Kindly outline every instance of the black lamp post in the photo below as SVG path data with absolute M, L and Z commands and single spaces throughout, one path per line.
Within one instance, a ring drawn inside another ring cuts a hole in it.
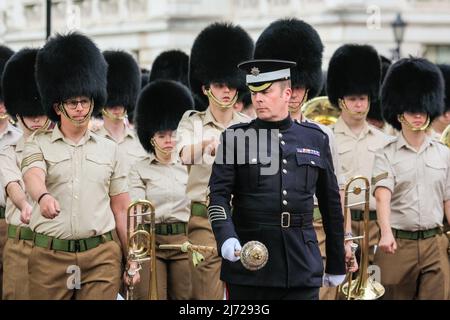
M 393 60 L 397 60 L 401 58 L 401 53 L 400 48 L 404 38 L 404 32 L 407 25 L 407 23 L 402 19 L 401 14 L 402 13 L 397 13 L 397 15 L 395 21 L 391 23 L 392 29 L 393 29 L 394 37 L 396 44 L 396 48 L 392 51 L 394 51 Z
M 51 4 L 52 6 L 51 0 L 46 0 L 46 39 L 48 39 L 51 34 Z

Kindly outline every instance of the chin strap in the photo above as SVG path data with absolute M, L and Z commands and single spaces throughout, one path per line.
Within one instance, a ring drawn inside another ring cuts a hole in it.
M 2 113 L 4 114 L 0 114 L 0 120 L 3 120 L 8 118 L 9 117 L 8 113 Z
M 302 99 L 297 106 L 293 106 L 292 108 L 290 103 L 289 106 L 289 111 L 292 115 L 293 112 L 294 114 L 298 113 L 301 109 L 303 105 L 307 100 L 308 99 L 308 95 L 309 89 L 307 89 Z
M 18 115 L 15 116 L 17 117 L 15 118 L 20 119 L 21 124 L 28 130 L 31 132 L 33 132 L 39 130 L 48 130 L 50 126 L 52 123 L 48 117 L 47 117 L 46 121 L 40 128 L 34 129 L 34 130 L 28 127 L 23 119 L 23 117 Z
M 366 116 L 368 113 L 370 109 L 370 105 L 371 105 L 370 99 L 369 98 L 368 105 L 368 106 L 366 110 L 362 112 L 357 112 L 349 110 L 344 100 L 342 99 L 338 99 L 338 102 L 341 109 L 346 110 L 349 114 L 353 115 L 357 115 Z
M 238 97 L 238 93 L 236 90 L 236 93 L 232 100 L 228 103 L 223 103 L 216 98 L 212 92 L 211 89 L 206 89 L 208 90 L 204 90 L 205 95 L 210 99 L 217 105 L 221 108 L 225 109 L 229 109 L 230 108 L 237 102 Z
M 104 116 L 110 119 L 111 120 L 122 120 L 128 117 L 126 109 L 121 115 L 117 116 L 109 112 L 104 108 L 102 108 L 101 112 L 103 116 Z
M 431 120 L 430 122 L 430 118 L 427 114 L 427 120 L 423 126 L 419 127 L 415 127 L 405 119 L 403 114 L 399 115 L 398 116 L 398 121 L 408 127 L 410 130 L 415 131 L 424 131 L 429 127 Z
M 171 152 L 172 151 L 167 151 L 162 148 L 157 144 L 153 138 L 151 138 L 150 142 L 153 147 L 164 155 L 166 156 L 170 154 Z
M 82 120 L 75 120 L 70 117 L 61 102 L 58 106 L 58 108 L 65 118 L 69 120 L 72 123 L 77 126 L 80 126 L 87 121 L 89 121 L 90 118 L 93 112 L 94 106 L 94 102 L 93 99 L 88 113 Z

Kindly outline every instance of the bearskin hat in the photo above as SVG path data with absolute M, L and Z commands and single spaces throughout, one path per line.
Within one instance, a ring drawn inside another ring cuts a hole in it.
M 139 95 L 135 112 L 135 117 L 134 121 L 138 137 L 144 149 L 150 152 L 154 152 L 154 147 L 149 142 L 156 132 L 167 130 L 176 130 L 179 122 L 185 111 L 193 108 L 194 102 L 191 93 L 187 87 L 178 82 L 170 80 L 156 80 L 151 82 L 143 89 Z
M 372 46 L 366 45 L 345 44 L 337 49 L 331 58 L 329 65 L 327 76 L 327 91 L 330 102 L 335 106 L 339 106 L 338 99 L 348 95 L 368 94 L 371 104 L 379 100 L 379 94 L 381 71 L 380 59 L 378 53 Z
M 76 32 L 74 32 L 64 35 L 59 34 L 49 39 L 44 46 L 37 54 L 36 67 L 36 81 L 43 105 L 44 109 L 51 120 L 55 121 L 59 121 L 59 117 L 54 110 L 53 103 L 59 103 L 69 98 L 77 96 L 87 96 L 92 98 L 94 102 L 94 107 L 93 114 L 95 114 L 104 106 L 107 96 L 107 72 L 108 66 L 101 52 L 91 39 L 84 35 Z
M 444 112 L 446 112 L 450 111 L 450 65 L 446 64 L 438 64 L 438 66 L 442 73 L 444 81 L 445 94 L 444 107 Z
M 261 34 L 255 44 L 254 59 L 275 59 L 292 61 L 296 62 L 296 66 L 291 69 L 291 82 L 293 88 L 302 87 L 309 89 L 308 94 L 308 98 L 313 98 L 318 95 L 322 87 L 323 80 L 321 67 L 322 63 L 323 44 L 318 33 L 312 26 L 305 22 L 294 18 L 288 19 L 280 19 L 270 24 Z
M 157 56 L 152 65 L 151 72 L 150 71 L 149 81 L 153 81 L 158 79 L 180 81 L 183 85 L 188 86 L 188 79 L 189 57 L 187 54 L 182 51 L 178 50 L 171 50 L 163 52 Z
M 437 66 L 425 59 L 421 58 L 405 58 L 398 61 L 391 66 L 388 71 L 382 86 L 381 95 L 381 103 L 385 120 L 397 130 L 401 130 L 401 125 L 397 117 L 405 112 L 426 112 L 432 121 L 442 113 L 444 105 L 444 82 L 442 74 Z
M 254 46 L 251 38 L 247 32 L 239 26 L 226 23 L 213 23 L 200 32 L 193 44 L 191 51 L 189 63 L 189 85 L 195 99 L 197 110 L 205 110 L 208 105 L 208 100 L 201 89 L 202 85 L 208 86 L 211 83 L 224 83 L 239 90 L 246 88 L 245 79 L 245 74 L 236 66 L 241 62 L 252 58 Z
M 34 116 L 45 115 L 45 112 L 41 103 L 38 90 L 35 79 L 35 63 L 38 49 L 31 49 L 25 48 L 14 54 L 8 61 L 4 69 L 2 79 L 2 84 L 4 95 L 4 100 L 6 108 L 9 114 L 30 117 Z
M 2 45 L 0 47 L 0 77 L 2 76 L 5 65 L 10 57 L 14 54 L 14 50 L 13 52 L 9 47 Z M 4 101 L 3 100 L 3 89 L 1 85 L 0 86 L 0 102 Z
M 382 114 L 381 105 L 381 99 L 379 98 L 378 100 L 374 101 L 371 102 L 369 111 L 368 112 L 367 117 L 368 119 L 372 119 L 380 121 L 384 121 Z M 381 79 L 380 83 L 382 83 L 383 82 L 386 75 L 387 71 L 390 66 L 392 62 L 384 56 L 380 55 L 381 63 Z
M 108 64 L 107 81 L 107 101 L 105 105 L 107 107 L 120 106 L 124 106 L 127 111 L 131 111 L 135 106 L 138 94 L 139 94 L 141 83 L 141 78 L 140 69 L 135 59 L 129 53 L 122 51 L 104 51 L 103 54 L 105 59 Z

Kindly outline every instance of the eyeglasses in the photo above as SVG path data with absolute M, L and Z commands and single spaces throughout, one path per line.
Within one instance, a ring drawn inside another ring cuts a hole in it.
M 78 100 L 74 99 L 68 99 L 70 100 L 63 101 L 62 104 L 66 107 L 71 110 L 75 110 L 78 106 L 80 104 L 83 109 L 87 109 L 91 107 L 92 101 L 93 100 L 85 99 Z

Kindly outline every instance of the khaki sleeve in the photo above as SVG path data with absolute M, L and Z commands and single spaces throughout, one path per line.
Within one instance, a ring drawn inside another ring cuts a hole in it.
M 180 155 L 181 151 L 185 146 L 194 144 L 195 143 L 194 130 L 194 122 L 191 117 L 187 116 L 183 116 L 183 117 L 179 123 L 176 134 L 176 139 L 177 143 L 176 147 L 177 155 Z
M 130 170 L 128 183 L 129 185 L 129 194 L 132 201 L 136 200 L 145 199 L 146 199 L 145 190 L 145 185 L 138 171 L 136 166 L 135 166 Z
M 110 180 L 109 195 L 114 196 L 119 194 L 128 192 L 128 185 L 126 168 L 125 161 L 119 151 L 117 146 L 115 146 L 113 166 L 113 172 Z
M 15 153 L 14 147 L 10 146 L 0 152 L 0 164 L 1 162 L 0 171 L 0 181 L 2 188 L 6 188 L 6 187 L 10 182 L 17 181 L 23 188 L 24 186 L 22 179 L 22 175 L 20 169 L 17 165 L 16 153 Z
M 374 167 L 372 173 L 373 175 L 371 180 L 372 192 L 373 196 L 377 187 L 384 187 L 388 189 L 393 193 L 394 187 L 394 177 L 392 168 L 382 148 L 375 153 Z
M 23 158 L 21 164 L 21 171 L 23 175 L 28 169 L 35 168 L 41 168 L 47 174 L 47 166 L 44 157 L 43 152 L 40 146 L 37 136 L 34 134 L 25 142 L 23 154 Z
M 446 181 L 445 192 L 444 198 L 444 201 L 450 200 L 450 167 L 447 169 Z M 447 152 L 447 159 L 446 163 L 450 166 L 450 156 L 450 152 Z

